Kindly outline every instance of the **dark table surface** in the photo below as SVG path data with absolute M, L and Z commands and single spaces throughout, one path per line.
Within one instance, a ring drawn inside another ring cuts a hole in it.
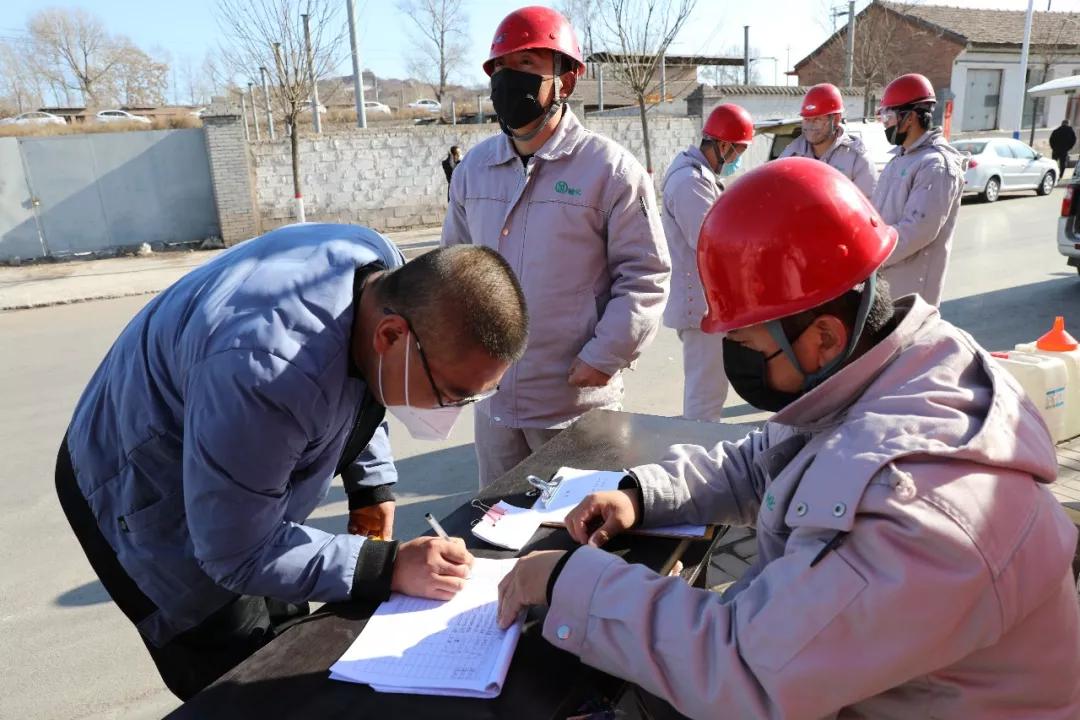
M 500 697 L 492 700 L 375 693 L 369 686 L 328 680 L 328 669 L 352 643 L 378 605 L 374 603 L 330 604 L 291 628 L 169 716 L 173 718 L 294 718 L 369 717 L 447 720 L 451 718 L 512 718 L 516 720 L 563 718 L 574 713 L 587 700 L 615 692 L 622 683 L 580 663 L 579 659 L 550 645 L 541 636 L 543 611 L 531 612 Z M 503 499 L 523 507 L 531 503 L 525 474 L 547 477 L 563 466 L 597 469 L 618 469 L 660 460 L 669 446 L 678 443 L 707 445 L 743 437 L 751 426 L 704 423 L 662 417 L 596 410 L 587 414 L 477 496 L 487 504 Z M 680 555 L 697 563 L 707 562 L 705 542 L 628 535 L 614 539 L 606 549 L 665 573 Z M 470 534 L 471 523 L 483 513 L 466 503 L 441 522 L 448 533 L 462 537 L 477 556 L 508 557 L 516 553 L 491 548 Z M 521 554 L 538 549 L 570 549 L 575 545 L 562 528 L 541 528 Z

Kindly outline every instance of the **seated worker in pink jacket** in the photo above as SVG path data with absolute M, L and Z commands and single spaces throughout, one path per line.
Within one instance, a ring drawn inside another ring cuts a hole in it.
M 623 489 L 590 496 L 567 517 L 567 528 L 582 546 L 571 552 L 539 552 L 521 559 L 500 588 L 500 623 L 509 623 L 525 606 L 549 604 L 542 635 L 588 664 L 638 684 L 636 697 L 647 717 L 737 718 L 1054 719 L 1080 718 L 1080 609 L 1070 568 L 1078 533 L 1047 488 L 1056 475 L 1055 451 L 1047 428 L 1023 391 L 968 334 L 940 318 L 936 309 L 915 295 L 893 302 L 878 272 L 897 238 L 854 184 L 822 162 L 790 157 L 750 172 L 720 197 L 704 221 L 697 254 L 709 307 L 702 329 L 727 333 L 725 365 L 733 388 L 752 405 L 777 412 L 769 422 L 740 441 L 707 448 L 676 444 L 661 463 L 632 468 Z M 599 549 L 611 536 L 633 526 L 680 522 L 752 525 L 757 529 L 758 561 L 722 595 L 691 587 L 677 577 L 664 577 Z

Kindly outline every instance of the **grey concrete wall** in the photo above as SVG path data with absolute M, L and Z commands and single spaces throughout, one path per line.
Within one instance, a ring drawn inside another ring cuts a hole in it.
M 461 145 L 465 151 L 499 131 L 494 125 L 469 125 L 355 130 L 302 139 L 300 148 L 302 184 L 307 220 L 358 223 L 384 231 L 442 223 L 446 208 L 447 186 L 441 164 L 451 145 Z M 295 221 L 289 140 L 252 143 L 255 205 L 263 231 Z M 700 124 L 696 118 L 650 117 L 654 175 L 658 187 L 671 157 L 698 138 Z M 644 163 L 644 144 L 639 118 L 586 119 L 586 126 L 612 138 L 633 152 Z

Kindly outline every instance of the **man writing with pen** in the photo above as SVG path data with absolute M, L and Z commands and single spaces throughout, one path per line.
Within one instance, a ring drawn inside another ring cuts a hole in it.
M 780 159 L 749 173 L 714 203 L 699 234 L 698 265 L 709 307 L 701 329 L 726 333 L 723 361 L 733 388 L 752 405 L 776 413 L 759 432 L 712 448 L 675 445 L 661 463 L 632 468 L 619 490 L 591 495 L 567 516 L 566 527 L 581 547 L 571 552 L 538 552 L 522 558 L 500 586 L 500 624 L 507 626 L 527 605 L 548 605 L 543 637 L 590 665 L 633 682 L 639 714 L 651 718 L 1022 718 L 1032 720 L 1080 717 L 1080 611 L 1070 565 L 1076 547 L 1077 531 L 1046 487 L 1056 476 L 1055 450 L 1045 425 L 1028 397 L 982 348 L 916 294 L 894 301 L 878 272 L 898 239 L 852 182 L 823 163 L 803 158 Z M 718 523 L 756 526 L 758 559 L 723 595 L 690 587 L 598 549 L 612 536 L 634 525 Z

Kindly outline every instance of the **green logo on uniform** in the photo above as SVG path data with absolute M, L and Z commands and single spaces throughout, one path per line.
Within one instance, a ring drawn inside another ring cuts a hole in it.
M 557 193 L 570 195 L 571 196 L 580 196 L 583 191 L 579 188 L 574 188 L 569 186 L 569 184 L 561 180 L 556 183 L 554 188 Z
M 775 498 L 771 493 L 767 493 L 765 499 L 767 508 L 770 512 L 774 509 L 775 505 Z

